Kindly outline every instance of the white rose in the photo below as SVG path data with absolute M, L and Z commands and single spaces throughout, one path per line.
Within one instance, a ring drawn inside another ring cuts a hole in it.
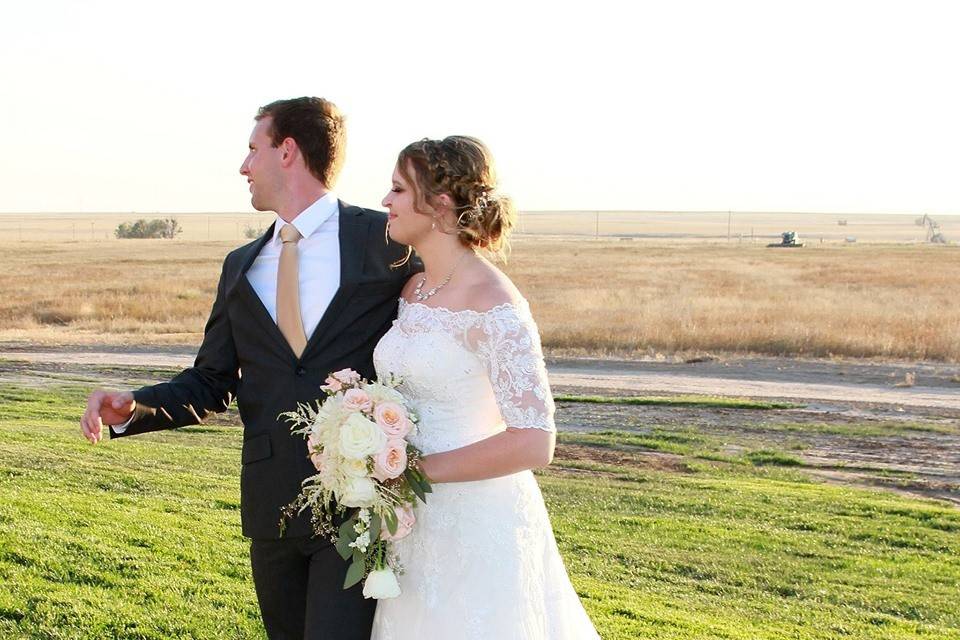
M 379 383 L 371 383 L 363 387 L 372 401 L 376 404 L 383 402 L 393 402 L 399 404 L 403 404 L 404 400 L 403 396 L 399 392 L 392 388 Z
M 401 592 L 397 578 L 393 571 L 387 568 L 371 571 L 364 582 L 363 593 L 364 598 L 382 599 L 393 598 L 399 596 Z
M 373 480 L 367 477 L 353 477 L 347 479 L 338 498 L 338 502 L 342 505 L 348 507 L 369 507 L 373 505 L 376 500 L 377 496 L 376 486 Z
M 368 475 L 367 462 L 363 459 L 345 458 L 341 458 L 340 465 L 346 475 L 352 477 L 364 477 Z
M 352 413 L 342 426 L 340 434 L 340 453 L 347 458 L 363 459 L 378 452 L 386 445 L 387 437 L 378 425 L 359 413 Z

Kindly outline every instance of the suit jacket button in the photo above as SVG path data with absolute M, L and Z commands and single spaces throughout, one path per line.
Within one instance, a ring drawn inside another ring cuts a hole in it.
M 305 375 L 306 374 L 306 370 L 304 367 L 300 366 L 295 371 L 296 375 L 301 377 Z

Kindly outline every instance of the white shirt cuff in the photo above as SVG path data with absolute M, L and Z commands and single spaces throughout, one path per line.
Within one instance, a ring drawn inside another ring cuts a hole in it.
M 109 425 L 109 427 L 115 434 L 119 435 L 124 433 L 129 425 L 133 419 L 133 414 L 131 417 L 121 425 Z

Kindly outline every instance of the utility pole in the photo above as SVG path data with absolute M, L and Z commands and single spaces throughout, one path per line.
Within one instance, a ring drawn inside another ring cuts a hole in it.
M 730 242 L 731 238 L 731 223 L 732 213 L 729 209 L 728 212 L 728 226 L 727 239 L 728 243 Z

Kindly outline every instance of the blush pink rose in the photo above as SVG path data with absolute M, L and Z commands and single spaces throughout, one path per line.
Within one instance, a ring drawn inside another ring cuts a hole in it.
M 344 393 L 343 400 L 343 406 L 346 410 L 364 412 L 369 411 L 373 405 L 372 401 L 368 394 L 363 390 L 354 388 L 355 389 L 349 389 Z
M 405 537 L 410 534 L 415 523 L 416 519 L 412 508 L 408 505 L 401 508 L 395 507 L 395 511 L 398 521 L 397 532 L 391 535 L 388 528 L 384 522 L 381 531 L 381 539 L 388 542 L 395 542 Z
M 400 439 L 390 439 L 382 451 L 376 454 L 373 458 L 374 466 L 372 476 L 376 479 L 382 482 L 388 479 L 396 478 L 403 474 L 407 466 L 406 443 Z
M 412 425 L 408 418 L 406 410 L 401 405 L 391 402 L 384 402 L 377 405 L 374 410 L 374 418 L 376 422 L 388 437 L 393 438 L 403 438 L 410 432 Z
M 340 391 L 343 387 L 342 383 L 338 380 L 331 376 L 330 376 L 325 379 L 325 384 L 320 387 L 320 389 L 326 392 L 333 393 Z
M 331 377 L 346 385 L 357 384 L 361 379 L 360 374 L 353 370 L 348 368 L 337 371 L 331 374 Z

